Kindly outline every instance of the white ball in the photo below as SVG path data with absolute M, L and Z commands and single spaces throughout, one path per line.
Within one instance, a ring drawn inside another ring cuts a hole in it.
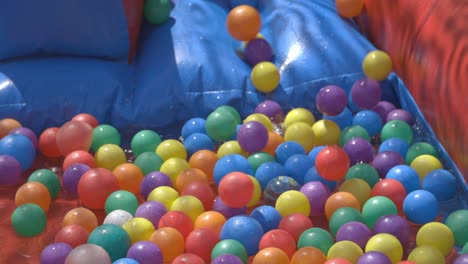
M 127 211 L 118 209 L 111 212 L 106 216 L 103 222 L 105 224 L 113 224 L 121 226 L 129 220 L 133 218 L 133 215 L 128 212 Z

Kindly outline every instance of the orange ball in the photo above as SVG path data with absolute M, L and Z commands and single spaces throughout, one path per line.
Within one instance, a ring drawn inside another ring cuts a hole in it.
M 78 121 L 69 121 L 62 126 L 59 130 L 56 135 L 56 140 L 58 148 L 61 154 L 65 156 L 72 152 L 76 150 L 81 150 L 88 151 L 91 147 L 93 136 L 93 128 L 88 124 L 84 122 Z
M 359 211 L 361 211 L 361 206 L 359 201 L 353 194 L 346 192 L 337 192 L 333 194 L 327 199 L 327 200 L 325 204 L 325 214 L 328 220 L 329 219 L 330 219 L 334 212 L 338 209 L 344 207 L 351 207 Z
M 286 253 L 285 253 L 280 249 L 273 247 L 269 247 L 261 250 L 257 253 L 253 259 L 252 264 L 289 264 L 289 258 Z
M 162 252 L 164 263 L 169 263 L 173 261 L 176 257 L 184 253 L 185 245 L 184 238 L 178 230 L 174 228 L 170 227 L 163 227 L 154 231 L 151 235 L 149 240 L 158 246 Z
M 321 250 L 315 247 L 304 247 L 302 248 L 301 248 L 295 252 L 291 259 L 291 264 L 308 264 L 312 263 L 321 264 L 325 263 L 327 260 L 327 258 Z
M 61 155 L 60 151 L 57 145 L 56 139 L 56 135 L 60 128 L 56 127 L 51 127 L 43 131 L 39 137 L 38 142 L 38 147 L 40 151 L 44 156 L 49 157 L 60 157 Z
M 16 120 L 11 118 L 5 118 L 0 120 L 0 139 L 9 134 L 11 130 L 18 128 L 23 126 Z
M 71 119 L 74 121 L 81 121 L 87 123 L 93 128 L 97 127 L 99 124 L 98 120 L 93 116 L 87 113 L 81 113 L 76 115 Z
M 194 224 L 194 229 L 207 228 L 212 230 L 218 234 L 220 234 L 223 226 L 226 221 L 226 220 L 225 216 L 220 213 L 216 211 L 206 211 L 201 214 L 195 219 Z
M 239 5 L 231 10 L 228 15 L 226 23 L 227 29 L 231 36 L 236 39 L 240 41 L 247 41 L 255 38 L 259 32 L 262 24 L 260 15 L 257 10 L 253 7 L 248 5 Z
M 180 255 L 176 258 L 175 258 L 171 264 L 206 264 L 204 260 L 200 257 L 194 254 L 190 253 L 185 253 Z
M 268 134 L 268 140 L 267 144 L 263 149 L 262 151 L 265 152 L 269 153 L 270 155 L 275 156 L 275 152 L 277 148 L 280 144 L 284 142 L 284 140 L 282 136 L 272 131 L 269 131 Z
M 344 179 L 348 170 L 350 165 L 350 161 L 348 156 L 346 152 L 339 146 L 334 145 L 326 147 L 319 152 L 316 158 L 315 162 L 315 166 L 320 176 L 327 180 L 334 181 Z
M 274 247 L 280 249 L 287 254 L 288 258 L 292 257 L 296 251 L 296 242 L 294 239 L 287 231 L 279 229 L 273 229 L 264 234 L 261 239 L 259 243 L 259 250 L 271 247 Z
M 70 224 L 72 225 L 67 225 L 62 227 L 56 234 L 54 240 L 54 242 L 62 242 L 67 244 L 74 248 L 80 245 L 85 244 L 86 244 L 89 236 L 89 232 L 83 226 L 76 224 Z
M 32 203 L 37 205 L 43 209 L 46 213 L 48 211 L 51 201 L 51 196 L 49 191 L 47 187 L 41 183 L 37 182 L 26 182 L 17 189 L 15 196 L 15 206 L 19 206 L 26 203 Z
M 348 18 L 352 18 L 358 16 L 361 12 L 363 8 L 364 4 L 364 0 L 336 0 L 336 8 L 338 13 L 342 16 Z
M 78 185 L 78 195 L 80 200 L 83 204 L 85 206 L 92 209 L 104 209 L 106 201 L 110 194 L 120 189 L 119 183 L 117 179 L 114 174 L 110 171 L 106 169 L 102 168 L 94 168 L 96 169 L 91 169 L 85 172 L 80 179 Z
M 206 174 L 201 170 L 197 168 L 190 168 L 184 170 L 176 177 L 176 181 L 175 186 L 176 184 L 176 189 L 179 193 L 189 184 L 193 182 L 204 182 L 208 183 L 208 178 Z
M 215 165 L 219 158 L 218 157 L 216 153 L 210 150 L 199 150 L 192 155 L 189 160 L 189 165 L 193 168 L 197 168 L 203 171 L 207 176 L 210 183 L 213 182 L 213 172 Z
M 91 168 L 95 168 L 96 166 L 94 156 L 89 153 L 89 152 L 81 150 L 77 150 L 70 153 L 66 156 L 63 162 L 63 169 L 64 171 L 71 165 L 79 163 L 84 164 L 90 167 Z
M 90 210 L 86 208 L 82 207 L 78 207 L 70 210 L 65 215 L 62 222 L 62 226 L 72 225 L 74 224 L 79 225 L 83 227 L 90 233 L 98 226 L 98 221 L 96 215 Z
M 117 166 L 112 172 L 117 179 L 121 190 L 125 190 L 130 192 L 136 195 L 140 193 L 140 185 L 144 178 L 144 175 L 141 169 L 137 166 L 131 163 L 124 163 Z

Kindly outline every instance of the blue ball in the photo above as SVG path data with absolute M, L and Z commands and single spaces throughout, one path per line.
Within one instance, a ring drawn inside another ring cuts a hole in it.
M 380 148 L 379 146 L 378 153 L 379 153 L 387 151 L 391 151 L 399 153 L 401 157 L 406 157 L 406 155 L 410 146 L 407 141 L 404 140 L 400 138 L 389 138 L 381 143 Z
M 139 262 L 133 259 L 129 258 L 123 258 L 119 259 L 113 262 L 112 264 L 139 264 Z
M 329 190 L 333 192 L 335 189 L 337 185 L 337 182 L 335 181 L 331 181 L 323 178 L 318 172 L 315 167 L 311 167 L 306 173 L 304 177 L 304 184 L 305 184 L 312 181 L 318 181 L 322 183 L 326 186 L 327 186 Z
M 256 208 L 250 213 L 250 216 L 259 222 L 265 232 L 267 232 L 274 229 L 277 229 L 282 218 L 281 214 L 279 213 L 275 207 L 267 205 L 263 205 Z
M 456 178 L 453 174 L 446 170 L 442 169 L 437 169 L 428 173 L 424 178 L 422 184 L 422 189 L 429 191 L 434 194 L 438 201 L 446 201 L 451 199 L 455 197 L 457 190 L 457 182 Z
M 364 110 L 360 111 L 354 116 L 352 124 L 354 125 L 358 125 L 364 128 L 368 133 L 371 137 L 376 136 L 381 132 L 383 126 L 383 122 L 380 116 L 375 111 L 369 110 Z
M 313 166 L 315 166 L 315 161 L 317 156 L 319 152 L 325 148 L 327 146 L 318 146 L 314 148 L 308 153 L 309 158 L 313 161 L 312 162 Z
M 283 165 L 284 165 L 288 158 L 294 155 L 295 154 L 306 154 L 305 149 L 299 143 L 292 141 L 285 141 L 278 146 L 275 151 L 275 156 L 277 160 L 277 162 Z
M 352 99 L 351 93 L 349 93 L 348 98 L 348 106 L 347 106 L 352 113 L 357 113 L 360 109 L 354 102 Z
M 304 177 L 306 173 L 309 169 L 313 167 L 313 163 L 311 159 L 307 155 L 303 154 L 295 154 L 292 156 L 285 162 L 284 167 L 286 171 L 286 175 L 291 177 L 295 179 L 300 185 L 304 185 Z
M 387 173 L 385 178 L 392 179 L 394 179 L 400 182 L 405 188 L 407 194 L 416 190 L 420 189 L 420 179 L 418 173 L 411 167 L 407 165 L 397 165 L 389 170 Z
M 346 107 L 341 113 L 335 116 L 331 116 L 323 115 L 323 119 L 334 121 L 337 124 L 341 130 L 343 130 L 347 127 L 351 126 L 352 124 L 353 119 L 353 115 L 351 111 L 350 111 L 348 107 Z
M 183 126 L 181 130 L 181 135 L 184 139 L 191 135 L 192 134 L 197 133 L 201 133 L 206 134 L 206 126 L 205 128 L 206 121 L 205 119 L 196 117 L 197 118 L 192 118 L 186 121 Z
M 221 230 L 220 236 L 220 240 L 231 239 L 235 240 L 239 242 L 244 246 L 247 251 L 248 255 L 254 255 L 258 252 L 259 248 L 259 243 L 261 239 L 264 234 L 264 230 L 259 222 L 253 218 L 248 216 L 233 216 L 225 222 Z
M 19 163 L 22 171 L 28 170 L 32 165 L 36 156 L 36 150 L 33 144 L 30 139 L 23 135 L 19 134 L 10 134 L 0 139 L 0 155 L 8 155 L 16 159 Z
M 215 147 L 215 145 L 213 141 L 207 134 L 199 133 L 194 133 L 192 134 L 191 134 L 185 138 L 183 144 L 189 156 L 202 149 L 214 151 Z
M 252 165 L 248 161 L 248 159 L 241 155 L 237 154 L 231 154 L 224 156 L 217 161 L 214 167 L 213 172 L 213 178 L 217 186 L 223 177 L 227 174 L 234 171 L 243 172 L 249 175 L 254 175 L 254 171 Z
M 416 224 L 425 224 L 434 221 L 438 215 L 439 211 L 439 204 L 437 199 L 431 192 L 424 190 L 417 190 L 408 194 L 404 200 L 403 205 L 403 211 L 407 217 L 409 221 L 410 221 Z
M 255 177 L 261 186 L 261 189 L 264 190 L 269 182 L 274 178 L 286 175 L 286 171 L 282 165 L 276 162 L 268 162 L 261 164 L 257 169 L 255 173 Z

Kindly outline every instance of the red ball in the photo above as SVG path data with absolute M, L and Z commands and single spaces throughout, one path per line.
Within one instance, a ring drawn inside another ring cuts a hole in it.
M 52 127 L 44 130 L 41 134 L 38 140 L 38 147 L 40 151 L 44 156 L 49 157 L 60 157 L 61 155 L 60 151 L 57 145 L 56 136 L 60 128 L 56 127 Z
M 204 182 L 192 182 L 185 186 L 182 191 L 180 196 L 185 195 L 190 195 L 194 196 L 199 199 L 202 203 L 206 212 L 212 209 L 216 195 L 211 187 L 208 183 Z
M 402 211 L 403 202 L 407 194 L 406 191 L 405 187 L 397 180 L 393 179 L 384 179 L 380 181 L 373 187 L 373 188 L 371 192 L 371 196 L 384 196 L 392 200 L 397 207 L 398 211 Z
M 76 224 L 70 224 L 72 225 L 67 225 L 63 227 L 56 233 L 55 237 L 54 242 L 63 242 L 69 245 L 73 248 L 83 244 L 86 244 L 88 239 L 89 233 L 85 228 L 80 225 Z
M 336 181 L 344 179 L 348 170 L 350 165 L 350 161 L 348 156 L 346 152 L 339 146 L 334 145 L 326 147 L 319 152 L 316 158 L 315 163 L 315 167 L 320 176 L 327 180 Z
M 85 113 L 80 113 L 73 117 L 72 120 L 77 121 L 81 121 L 87 123 L 93 128 L 97 127 L 99 124 L 98 120 L 93 116 L 89 114 Z
M 78 150 L 72 152 L 66 156 L 63 162 L 63 169 L 64 171 L 71 165 L 79 163 L 84 164 L 91 168 L 96 168 L 94 156 L 92 155 L 88 152 L 82 150 Z
M 232 172 L 225 175 L 221 180 L 218 187 L 218 193 L 221 199 L 224 203 L 230 207 L 235 208 L 241 208 L 247 205 L 250 201 L 254 193 L 254 185 L 252 181 L 248 175 L 244 173 L 240 172 Z
M 194 254 L 190 253 L 185 253 L 180 255 L 173 260 L 171 264 L 205 264 L 204 260 L 200 257 Z M 207 263 L 209 263 L 208 261 Z
M 158 228 L 165 227 L 171 227 L 176 229 L 181 233 L 185 240 L 187 237 L 193 229 L 193 223 L 191 218 L 186 214 L 182 212 L 178 211 L 169 211 L 161 217 L 160 222 L 159 220 Z
M 310 218 L 301 213 L 293 213 L 282 218 L 279 224 L 278 228 L 287 232 L 291 235 L 296 242 L 298 241 L 301 234 L 306 230 L 313 227 L 314 226 Z
M 65 156 L 72 152 L 76 150 L 81 150 L 88 151 L 91 146 L 93 138 L 93 128 L 88 124 L 84 122 L 78 121 L 69 121 L 62 126 L 59 130 L 56 135 L 56 140 L 58 148 L 61 154 Z
M 106 169 L 102 168 L 94 168 L 96 169 L 91 169 L 84 173 L 80 179 L 78 185 L 78 195 L 80 200 L 84 206 L 93 209 L 104 209 L 106 200 L 112 193 L 120 189 L 118 181 L 114 174 L 110 171 Z
M 207 228 L 194 229 L 187 237 L 185 247 L 185 252 L 195 254 L 201 257 L 206 263 L 210 263 L 212 250 L 214 247 L 220 240 L 219 234 L 212 230 Z
M 264 234 L 259 243 L 259 250 L 261 250 L 270 247 L 274 247 L 280 249 L 287 254 L 290 260 L 295 253 L 297 248 L 296 246 L 296 242 L 292 236 L 286 231 L 281 229 L 275 229 L 271 230 Z

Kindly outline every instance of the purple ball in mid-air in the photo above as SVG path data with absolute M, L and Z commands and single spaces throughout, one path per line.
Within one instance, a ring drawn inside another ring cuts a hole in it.
M 164 204 L 161 203 L 157 201 L 147 201 L 138 206 L 138 207 L 135 213 L 135 217 L 140 217 L 144 218 L 148 220 L 156 227 L 159 225 L 159 222 L 162 217 L 167 211 L 167 209 Z
M 380 85 L 377 81 L 368 79 L 360 79 L 354 83 L 351 89 L 351 97 L 356 106 L 362 109 L 370 109 L 377 105 L 381 98 L 382 94 Z
M 127 258 L 131 258 L 137 261 L 141 264 L 163 264 L 163 258 L 162 253 L 159 247 L 155 244 L 149 241 L 139 241 L 132 245 L 129 249 L 127 253 Z
M 155 171 L 148 173 L 143 179 L 143 180 L 140 185 L 140 193 L 145 200 L 146 200 L 149 195 L 151 191 L 158 187 L 163 186 L 173 187 L 173 185 L 172 181 L 170 177 L 164 173 L 159 171 Z
M 304 194 L 308 199 L 310 203 L 311 211 L 311 216 L 319 216 L 324 214 L 324 210 L 326 202 L 331 195 L 331 192 L 327 186 L 321 182 L 317 181 L 311 181 L 306 183 L 301 187 L 300 192 Z
M 43 264 L 50 264 L 65 263 L 66 258 L 73 249 L 71 246 L 65 243 L 61 242 L 58 242 L 50 244 L 44 248 L 40 256 L 40 263 Z
M 22 174 L 21 166 L 19 162 L 13 157 L 8 155 L 0 155 L 0 186 L 9 186 L 17 184 Z
M 250 121 L 241 125 L 241 126 L 237 132 L 237 140 L 242 149 L 250 153 L 252 153 L 260 151 L 267 145 L 268 141 L 268 131 L 265 126 L 261 123 L 256 121 Z
M 347 153 L 350 160 L 350 164 L 351 166 L 361 162 L 366 163 L 371 163 L 374 157 L 374 151 L 373 147 L 370 142 L 362 138 L 358 137 L 354 138 L 352 138 L 348 141 L 347 141 L 343 147 L 344 151 Z
M 381 252 L 377 251 L 369 251 L 360 256 L 356 264 L 372 264 L 376 263 L 381 264 L 392 264 L 392 262 L 389 258 L 388 256 Z
M 405 163 L 404 159 L 403 159 L 399 153 L 392 151 L 383 151 L 385 152 L 378 153 L 374 158 L 371 165 L 376 169 L 378 173 L 380 178 L 385 178 L 386 175 L 389 170 L 398 165 L 404 165 Z
M 342 241 L 346 240 L 351 241 L 355 243 L 363 249 L 365 249 L 366 244 L 373 234 L 369 227 L 365 224 L 357 221 L 353 221 L 344 224 L 339 228 L 336 234 L 336 241 Z
M 388 114 L 389 113 L 397 108 L 391 103 L 387 101 L 381 101 L 377 103 L 371 110 L 375 111 L 381 118 L 381 120 L 385 121 Z
M 244 57 L 247 62 L 251 65 L 253 66 L 261 62 L 267 61 L 271 61 L 273 54 L 272 49 L 269 43 L 265 39 L 261 38 L 256 38 L 256 39 L 249 40 L 244 49 Z
M 64 188 L 69 194 L 73 195 L 77 195 L 78 193 L 78 184 L 83 174 L 89 170 L 91 169 L 88 165 L 80 163 L 70 165 L 64 172 L 63 175 L 63 184 Z
M 407 246 L 410 240 L 411 232 L 411 228 L 408 222 L 402 217 L 398 215 L 386 215 L 379 218 L 376 222 L 373 229 L 375 234 L 384 233 L 390 234 L 394 236 L 399 240 L 403 247 Z
M 263 114 L 270 118 L 272 121 L 278 123 L 283 121 L 284 117 L 284 113 L 279 103 L 276 102 L 271 100 L 266 100 L 257 105 L 254 112 Z
M 399 120 L 403 121 L 407 123 L 411 126 L 413 126 L 415 122 L 413 115 L 409 112 L 403 109 L 397 109 L 390 111 L 386 116 L 386 122 L 389 122 L 393 120 Z
M 348 98 L 346 92 L 341 88 L 335 85 L 329 85 L 320 89 L 316 97 L 316 105 L 319 111 L 324 114 L 330 116 L 334 116 L 340 114 L 344 110 L 347 105 Z
M 18 127 L 20 128 L 16 128 L 10 131 L 9 134 L 17 134 L 25 136 L 30 140 L 34 147 L 35 149 L 37 146 L 38 140 L 37 136 L 31 129 L 24 127 Z

